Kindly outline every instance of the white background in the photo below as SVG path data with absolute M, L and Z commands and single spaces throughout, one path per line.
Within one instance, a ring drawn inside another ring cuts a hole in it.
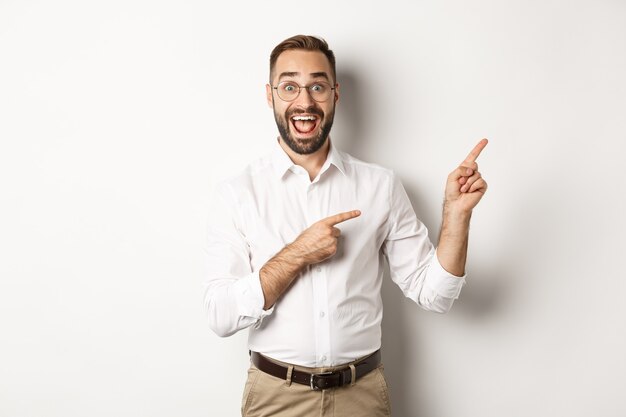
M 483 136 L 491 140 L 478 161 L 490 188 L 472 218 L 467 285 L 449 315 L 420 311 L 388 279 L 384 286 L 383 354 L 396 417 L 626 416 L 626 317 L 624 259 L 625 220 L 626 60 L 626 3 L 620 0 L 341 2 L 233 2 L 216 6 L 204 1 L 0 1 L 0 417 L 165 416 L 237 416 L 247 368 L 246 331 L 222 340 L 209 331 L 201 303 L 202 244 L 212 186 L 270 148 L 277 134 L 272 114 L 265 101 L 269 53 L 276 43 L 297 33 L 322 35 L 336 52 L 341 95 L 332 136 L 338 147 L 359 157 L 394 169 L 400 176 L 419 216 L 437 239 L 445 177 Z

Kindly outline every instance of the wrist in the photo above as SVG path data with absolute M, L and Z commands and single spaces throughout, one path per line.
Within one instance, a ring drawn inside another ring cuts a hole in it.
M 443 214 L 444 220 L 447 219 L 457 221 L 465 222 L 469 222 L 472 214 L 472 210 L 458 208 L 455 204 L 448 201 L 444 201 L 443 208 Z
M 293 267 L 299 271 L 305 268 L 311 262 L 307 262 L 306 253 L 300 248 L 296 242 L 286 245 L 281 252 L 283 258 L 287 260 Z

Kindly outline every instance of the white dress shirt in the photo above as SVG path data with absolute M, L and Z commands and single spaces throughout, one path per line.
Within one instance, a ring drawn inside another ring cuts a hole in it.
M 381 288 L 385 257 L 389 265 L 391 278 L 406 296 L 426 310 L 444 313 L 450 309 L 465 282 L 465 278 L 452 275 L 443 269 L 438 260 L 426 228 L 417 218 L 402 184 L 391 170 L 359 160 L 335 148 L 331 141 L 328 156 L 317 177 L 312 182 L 305 168 L 294 164 L 278 143 L 270 154 L 253 162 L 239 174 L 218 184 L 209 217 L 206 247 L 206 271 L 204 291 L 204 303 L 211 329 L 220 336 L 227 336 L 249 327 L 248 345 L 250 349 L 284 362 L 311 367 L 334 366 L 346 363 L 373 352 L 380 347 L 382 312 Z M 341 232 L 336 255 L 304 269 L 270 309 L 264 311 L 264 299 L 259 276 L 259 269 L 286 245 L 294 241 L 300 233 L 317 221 L 332 215 L 356 209 L 361 210 L 361 215 L 337 225 Z

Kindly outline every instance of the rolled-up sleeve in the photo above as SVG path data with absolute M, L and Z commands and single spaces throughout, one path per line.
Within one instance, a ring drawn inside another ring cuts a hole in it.
M 407 298 L 411 299 L 424 309 L 435 312 L 444 313 L 449 311 L 465 283 L 465 275 L 461 277 L 450 274 L 441 265 L 436 254 L 436 250 L 428 236 L 428 231 L 424 224 L 418 220 L 405 190 L 397 176 L 392 174 L 390 179 L 389 200 L 390 204 L 387 229 L 388 233 L 382 247 L 383 252 L 389 264 L 391 278 L 399 287 Z
M 207 223 L 206 240 L 203 248 L 204 254 L 204 307 L 208 318 L 209 326 L 218 336 L 226 337 L 252 325 L 259 326 L 263 318 L 273 312 L 273 307 L 268 310 L 263 309 L 265 302 L 258 271 L 253 271 L 250 262 L 250 251 L 241 226 L 241 217 L 238 211 L 240 207 L 228 183 L 222 183 L 217 186 L 212 199 Z

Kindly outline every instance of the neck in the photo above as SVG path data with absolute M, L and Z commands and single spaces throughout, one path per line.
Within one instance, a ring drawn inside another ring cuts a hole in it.
M 293 163 L 302 167 L 308 172 L 310 180 L 311 181 L 316 178 L 318 174 L 325 162 L 330 148 L 330 138 L 327 139 L 320 149 L 313 153 L 304 155 L 296 153 L 288 146 L 284 142 L 280 136 L 278 139 L 281 147 L 287 154 L 289 156 Z

